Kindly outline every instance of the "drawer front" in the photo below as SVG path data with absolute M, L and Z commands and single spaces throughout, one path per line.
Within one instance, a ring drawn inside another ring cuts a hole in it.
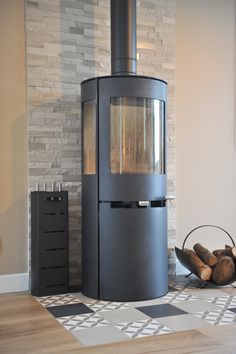
M 67 249 L 50 249 L 52 250 L 41 251 L 40 254 L 40 266 L 41 270 L 43 270 L 47 268 L 55 269 L 59 268 L 64 269 L 62 268 L 67 267 Z
M 39 247 L 41 251 L 44 250 L 48 250 L 57 248 L 58 249 L 63 248 L 67 248 L 68 246 L 68 237 L 67 232 L 56 232 L 58 233 L 54 233 L 42 234 L 40 237 Z

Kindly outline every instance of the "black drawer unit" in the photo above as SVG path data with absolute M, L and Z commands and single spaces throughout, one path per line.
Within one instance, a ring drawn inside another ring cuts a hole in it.
M 31 193 L 31 293 L 36 296 L 51 295 L 65 293 L 68 291 L 68 191 L 52 192 L 37 191 Z

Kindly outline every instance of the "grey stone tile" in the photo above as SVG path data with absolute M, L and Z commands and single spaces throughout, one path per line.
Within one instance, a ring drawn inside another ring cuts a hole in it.
M 110 326 L 106 326 L 90 328 L 89 329 L 77 330 L 71 331 L 71 332 L 83 345 L 88 346 L 96 345 L 114 342 L 128 340 L 129 338 L 127 335 L 120 330 L 115 327 L 111 325 Z
M 162 296 L 161 298 L 151 299 L 153 300 L 140 301 L 126 302 L 131 306 L 137 308 L 137 307 L 141 307 L 153 305 L 162 304 L 164 303 L 162 299 Z
M 202 319 L 198 318 L 191 314 L 184 314 L 180 316 L 171 316 L 159 318 L 157 320 L 161 323 L 175 331 L 183 331 L 192 329 L 196 329 L 206 327 L 212 325 L 210 323 Z
M 147 319 L 149 319 L 149 316 L 148 316 L 134 308 L 130 308 L 130 309 L 119 310 L 107 311 L 103 311 L 99 312 L 100 315 L 110 322 L 114 324 L 125 322 L 129 322 Z
M 202 289 L 185 289 L 185 292 L 189 294 L 193 295 L 201 299 L 205 299 L 213 297 L 219 297 L 226 296 L 226 293 L 223 291 L 219 289 L 211 289 L 206 288 Z
M 176 307 L 189 313 L 193 313 L 205 311 L 216 311 L 221 309 L 219 306 L 215 305 L 203 300 L 193 300 L 195 301 L 183 302 L 179 302 L 174 304 L 175 306 Z
M 236 296 L 236 288 L 235 288 L 232 286 L 227 286 L 229 287 L 225 287 L 221 288 L 221 291 L 229 295 Z M 236 286 L 236 283 L 233 283 L 234 286 Z
M 93 303 L 98 300 L 94 299 L 88 297 L 82 294 L 84 293 L 80 292 L 77 292 L 79 293 L 73 293 L 74 296 L 78 298 L 81 302 L 86 303 Z

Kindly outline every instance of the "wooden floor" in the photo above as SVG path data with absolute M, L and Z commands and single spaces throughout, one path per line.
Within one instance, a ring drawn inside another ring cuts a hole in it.
M 236 354 L 236 324 L 202 329 L 175 333 L 124 341 L 105 345 L 89 347 L 84 347 L 67 331 L 62 327 L 48 311 L 44 308 L 30 295 L 26 293 L 16 293 L 14 294 L 6 294 L 0 295 L 0 353 L 21 354 L 40 354 L 59 353 L 70 354 L 74 353 L 83 354 L 146 354 L 150 353 L 181 354 L 189 353 L 220 354 Z

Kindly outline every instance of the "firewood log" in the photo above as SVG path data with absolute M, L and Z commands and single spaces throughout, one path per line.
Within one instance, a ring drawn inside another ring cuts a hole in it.
M 234 280 L 235 274 L 235 266 L 232 258 L 228 256 L 218 256 L 218 261 L 214 267 L 213 266 L 212 278 L 211 276 L 211 281 L 217 285 L 226 285 L 230 283 Z
M 212 273 L 212 268 L 210 267 L 202 261 L 194 251 L 187 249 L 182 250 L 176 247 L 175 246 L 175 251 L 178 258 L 183 265 L 193 273 L 203 280 L 206 281 L 210 280 Z
M 210 266 L 214 266 L 217 262 L 217 257 L 206 248 L 201 245 L 200 243 L 196 243 L 193 247 L 194 250 L 201 260 L 206 263 L 206 264 Z
M 225 245 L 225 249 L 231 249 L 232 254 L 235 259 L 236 259 L 236 246 L 233 246 Z
M 231 257 L 235 259 L 236 257 L 236 246 L 232 247 L 226 245 L 225 248 L 226 249 L 221 249 L 215 250 L 211 253 L 217 257 L 222 256 L 227 256 Z

